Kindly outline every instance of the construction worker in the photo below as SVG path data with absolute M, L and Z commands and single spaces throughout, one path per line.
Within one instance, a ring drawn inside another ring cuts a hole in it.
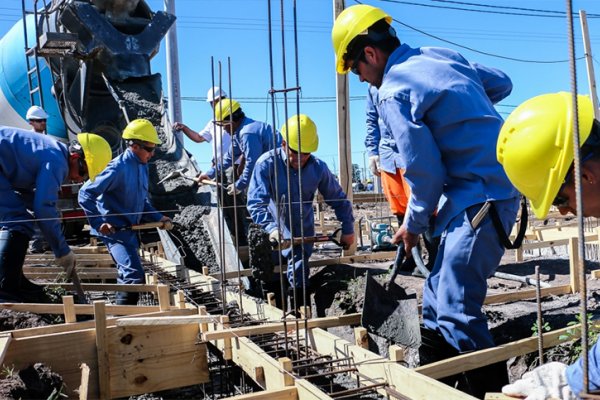
M 316 125 L 308 116 L 300 114 L 292 117 L 280 128 L 284 139 L 281 147 L 267 152 L 258 159 L 249 185 L 247 206 L 253 221 L 265 229 L 271 241 L 281 244 L 293 237 L 300 237 L 302 232 L 305 237 L 315 236 L 313 202 L 317 190 L 334 210 L 337 218 L 342 224 L 342 234 L 340 242 L 347 248 L 354 243 L 354 219 L 351 205 L 341 187 L 325 163 L 311 154 L 317 150 L 319 143 Z M 303 305 L 304 296 L 293 294 L 308 281 L 309 269 L 306 264 L 312 253 L 313 243 L 300 246 L 288 247 L 282 251 L 282 256 L 288 260 L 287 277 L 290 287 L 290 296 L 296 301 L 294 309 Z
M 111 159 L 112 154 L 108 143 L 98 135 L 83 133 L 78 135 L 78 140 L 68 145 L 46 136 L 12 127 L 0 127 L 0 302 L 43 302 L 47 300 L 41 287 L 34 284 L 24 277 L 22 269 L 29 240 L 33 232 L 33 221 L 38 223 L 56 258 L 56 263 L 69 272 L 74 268 L 77 258 L 68 245 L 62 232 L 59 212 L 57 208 L 58 193 L 63 182 L 81 182 L 88 177 L 92 180 L 100 172 Z M 27 210 L 32 210 L 33 215 Z
M 37 133 L 46 134 L 47 120 L 49 116 L 42 107 L 35 105 L 29 108 L 26 114 L 26 118 L 28 122 L 32 127 L 32 130 Z
M 423 307 L 424 335 L 440 339 L 430 350 L 440 355 L 440 348 L 447 347 L 457 353 L 493 347 L 494 343 L 482 307 L 487 291 L 486 279 L 494 273 L 504 252 L 500 237 L 508 235 L 515 221 L 519 203 L 518 193 L 511 184 L 495 156 L 495 144 L 503 120 L 492 105 L 504 98 L 513 90 L 511 80 L 501 71 L 470 63 L 459 54 L 449 49 L 427 47 L 413 48 L 401 43 L 391 25 L 392 18 L 382 10 L 368 5 L 355 5 L 346 9 L 337 17 L 332 30 L 332 38 L 338 74 L 351 70 L 378 90 L 377 108 L 384 127 L 390 131 L 397 148 L 396 167 L 404 170 L 404 177 L 411 191 L 404 222 L 394 237 L 394 242 L 403 242 L 408 254 L 417 243 L 419 235 L 427 230 L 431 215 L 438 209 L 434 233 L 442 236 L 434 267 L 424 286 Z M 465 391 L 481 398 L 486 391 L 499 390 L 508 379 L 506 365 L 501 363 L 465 373 Z M 492 222 L 492 215 L 499 216 L 499 228 Z M 486 213 L 492 207 L 494 212 Z
M 95 180 L 86 182 L 79 192 L 79 202 L 87 217 L 91 227 L 91 234 L 102 239 L 118 268 L 117 283 L 122 284 L 139 284 L 144 282 L 144 272 L 138 252 L 139 242 L 137 235 L 131 230 L 131 226 L 145 222 L 164 222 L 162 229 L 172 229 L 172 223 L 169 217 L 164 216 L 151 205 L 148 199 L 148 163 L 161 141 L 154 126 L 146 119 L 137 119 L 130 122 L 123 131 L 123 138 L 128 146 L 125 152 L 111 161 L 103 172 L 98 175 Z M 132 292 L 118 292 L 116 300 L 117 305 L 137 305 L 139 294 Z
M 222 127 L 224 131 L 232 135 L 232 150 L 224 156 L 222 167 L 225 171 L 233 165 L 233 161 L 243 155 L 244 161 L 243 169 L 235 181 L 227 185 L 226 192 L 231 196 L 236 196 L 235 203 L 237 207 L 235 213 L 238 219 L 238 226 L 237 239 L 239 245 L 246 245 L 247 216 L 245 191 L 248 186 L 256 160 L 264 153 L 281 145 L 281 136 L 269 124 L 253 120 L 245 115 L 239 103 L 235 100 L 225 98 L 218 103 L 215 110 L 215 123 Z M 205 173 L 200 175 L 200 182 L 204 179 L 212 179 L 216 177 L 216 169 L 212 168 Z
M 381 177 L 381 181 L 384 193 L 392 214 L 396 216 L 399 226 L 403 224 L 404 219 L 410 194 L 410 189 L 403 177 L 403 171 L 399 168 L 400 162 L 397 147 L 391 134 L 382 123 L 377 107 L 378 92 L 375 86 L 369 85 L 367 96 L 366 110 L 367 120 L 367 133 L 365 139 L 365 145 L 369 153 L 369 167 L 373 175 Z M 440 239 L 432 237 L 432 231 L 431 226 L 423 235 L 428 255 L 428 261 L 426 266 L 430 271 L 434 264 Z M 412 270 L 412 275 L 423 277 L 422 272 L 417 268 L 413 259 L 409 258 L 402 266 L 402 270 Z
M 32 130 L 37 133 L 46 134 L 47 121 L 48 115 L 42 107 L 34 105 L 29 108 L 26 114 L 26 118 L 28 122 L 32 127 Z M 31 253 L 42 253 L 49 247 L 48 243 L 44 241 L 43 234 L 37 223 L 34 223 L 34 232 L 30 241 L 28 251 Z
M 224 155 L 230 151 L 231 141 L 231 135 L 215 124 L 212 117 L 201 131 L 197 132 L 193 130 L 186 125 L 180 122 L 174 122 L 173 129 L 182 131 L 188 138 L 196 143 L 211 142 L 214 140 L 212 163 L 218 172 L 221 170 L 222 159 Z M 214 109 L 215 105 L 222 99 L 227 98 L 227 93 L 218 86 L 215 86 L 208 89 L 206 102 Z
M 551 206 L 557 207 L 561 214 L 576 213 L 576 201 L 574 171 L 573 119 L 575 115 L 571 93 L 562 92 L 537 96 L 524 102 L 511 113 L 502 128 L 497 145 L 497 156 L 514 186 L 529 199 L 533 213 L 542 220 L 546 217 Z M 581 192 L 584 216 L 600 217 L 600 121 L 594 119 L 593 105 L 589 97 L 580 95 L 578 99 L 579 133 L 581 148 Z M 503 393 L 522 398 L 536 394 L 535 398 L 554 398 L 565 399 L 578 397 L 583 390 L 583 374 L 582 359 L 570 366 L 556 362 L 546 364 L 524 375 L 522 379 L 503 388 Z M 589 352 L 589 391 L 600 390 L 600 347 L 596 343 Z

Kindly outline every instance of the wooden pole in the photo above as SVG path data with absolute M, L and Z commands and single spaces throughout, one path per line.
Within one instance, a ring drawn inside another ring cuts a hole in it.
M 582 33 L 588 78 L 589 89 L 594 111 L 594 116 L 596 120 L 600 119 L 600 111 L 598 108 L 598 99 L 596 89 L 596 83 L 594 70 L 592 53 L 590 41 L 589 36 L 589 32 L 586 13 L 583 9 L 579 11 Z

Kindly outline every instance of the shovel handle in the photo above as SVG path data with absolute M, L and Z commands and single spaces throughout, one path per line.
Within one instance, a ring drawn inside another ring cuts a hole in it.
M 342 229 L 338 228 L 330 235 L 313 236 L 302 238 L 294 238 L 292 241 L 293 245 L 298 245 L 312 243 L 316 243 L 332 241 L 334 243 L 339 246 L 342 246 L 341 241 Z
M 405 257 L 406 257 L 406 252 L 403 243 L 400 243 L 398 246 L 395 259 L 394 261 L 393 268 L 391 272 L 389 283 L 390 284 L 394 282 L 398 274 L 400 267 L 403 262 Z
M 148 229 L 159 228 L 163 227 L 164 223 L 165 222 L 159 221 L 157 222 L 153 222 L 141 224 L 136 224 L 129 226 L 120 227 L 115 229 L 116 231 L 133 230 L 143 230 Z
M 199 182 L 202 184 L 210 185 L 215 187 L 219 185 L 216 181 L 211 180 L 207 179 L 203 179 Z

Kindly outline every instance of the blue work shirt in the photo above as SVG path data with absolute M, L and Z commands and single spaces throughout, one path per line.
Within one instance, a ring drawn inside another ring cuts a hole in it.
M 9 229 L 19 231 L 29 236 L 33 235 L 33 223 L 26 209 L 32 210 L 39 226 L 57 258 L 65 255 L 71 251 L 62 232 L 59 213 L 57 209 L 58 194 L 61 186 L 67 178 L 69 170 L 69 153 L 67 145 L 45 135 L 12 127 L 0 127 L 0 194 L 5 198 L 6 204 L 0 206 L 0 227 L 5 227 Z M 15 196 L 13 191 L 18 192 L 20 201 L 14 201 L 8 202 L 10 196 Z M 3 191 L 9 191 L 13 192 L 4 196 Z
M 588 352 L 588 375 L 589 391 L 592 392 L 600 389 L 600 348 L 597 342 Z M 579 398 L 579 394 L 583 391 L 583 361 L 581 357 L 575 363 L 567 367 L 566 374 L 567 381 L 573 394 Z
M 261 155 L 274 148 L 274 139 L 276 148 L 281 145 L 281 136 L 277 131 L 275 139 L 273 129 L 269 124 L 244 117 L 244 119 L 232 136 L 232 152 L 228 152 L 224 155 L 222 168 L 225 170 L 233 165 L 232 160 L 237 160 L 240 155 L 244 154 L 245 164 L 244 169 L 240 176 L 235 183 L 237 189 L 243 191 L 248 187 L 255 164 Z M 206 174 L 213 179 L 216 173 L 214 166 Z
M 388 60 L 379 92 L 379 103 L 378 110 L 385 126 L 392 134 L 398 149 L 400 168 L 405 169 L 404 177 L 412 190 L 404 222 L 409 232 L 416 234 L 426 232 L 430 217 L 438 206 L 435 234 L 441 234 L 451 219 L 470 206 L 488 201 L 509 199 L 519 195 L 496 158 L 496 143 L 503 120 L 492 105 L 508 96 L 513 88 L 509 77 L 498 70 L 468 63 L 460 54 L 448 49 L 424 47 L 414 49 L 404 44 L 393 51 Z
M 368 151 L 369 156 L 380 155 L 380 168 L 388 173 L 395 174 L 398 165 L 400 165 L 398 151 L 393 137 L 390 132 L 386 128 L 381 119 L 377 110 L 378 98 L 378 89 L 374 86 L 370 85 L 367 93 L 366 112 L 366 119 L 367 133 L 365 139 L 365 145 Z
M 148 165 L 142 163 L 132 150 L 128 148 L 119 156 L 113 159 L 101 173 L 95 177 L 94 182 L 87 181 L 79 191 L 79 203 L 84 210 L 91 226 L 91 234 L 97 236 L 104 236 L 98 232 L 100 227 L 103 223 L 108 223 L 117 228 L 126 227 L 144 222 L 156 222 L 161 220 L 162 216 L 150 203 L 148 199 Z M 117 232 L 111 236 L 116 237 L 124 233 Z
M 300 227 L 302 222 L 305 237 L 315 235 L 313 204 L 315 194 L 318 189 L 326 203 L 334 209 L 337 219 L 342 223 L 342 234 L 350 234 L 354 232 L 354 218 L 352 212 L 352 206 L 335 177 L 324 162 L 312 155 L 301 170 L 302 188 L 302 195 L 300 200 L 300 190 L 299 186 L 300 172 L 290 167 L 289 173 L 291 195 L 288 191 L 287 166 L 287 154 L 283 148 L 278 148 L 262 155 L 257 162 L 249 185 L 247 206 L 253 221 L 261 226 L 269 233 L 280 227 L 284 238 L 300 237 L 301 233 Z M 278 198 L 284 204 L 280 209 L 281 214 L 280 225 L 277 221 L 278 209 L 277 203 Z M 292 203 L 291 211 L 292 219 L 291 228 L 289 221 L 289 202 L 290 198 Z M 302 205 L 303 220 L 300 219 L 300 205 Z M 277 181 L 275 177 L 275 168 L 277 168 Z

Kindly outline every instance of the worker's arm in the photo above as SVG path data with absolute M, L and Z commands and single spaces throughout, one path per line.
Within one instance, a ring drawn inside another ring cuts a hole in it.
M 322 172 L 320 178 L 318 189 L 327 204 L 332 207 L 338 220 L 342 225 L 342 234 L 345 235 L 354 233 L 354 218 L 352 210 L 352 205 L 340 185 L 324 162 L 319 160 L 319 164 Z
M 69 253 L 70 249 L 62 232 L 59 212 L 57 209 L 57 203 L 59 190 L 64 178 L 68 173 L 68 168 L 65 162 L 61 163 L 50 160 L 43 164 L 36 179 L 36 186 L 33 203 L 33 210 L 38 224 L 54 253 L 57 258 L 61 257 Z
M 497 69 L 489 67 L 476 63 L 471 63 L 471 65 L 476 71 L 483 85 L 485 92 L 492 103 L 495 104 L 507 97 L 511 92 L 513 87 L 511 79 L 503 72 Z
M 237 137 L 233 136 L 231 144 L 232 147 L 230 151 L 226 151 L 223 155 L 222 162 L 221 166 L 215 165 L 211 166 L 211 168 L 204 174 L 210 179 L 215 179 L 218 166 L 222 171 L 226 171 L 233 164 L 233 160 L 239 158 L 241 154 L 240 146 Z
M 364 143 L 370 157 L 379 155 L 379 143 L 381 138 L 379 124 L 379 113 L 378 113 L 372 91 L 376 91 L 377 89 L 370 85 L 367 93 L 366 112 L 366 135 Z
M 256 161 L 262 154 L 262 142 L 258 133 L 247 133 L 240 136 L 240 146 L 243 150 L 245 162 L 244 169 L 235 184 L 236 188 L 241 191 L 245 190 L 248 186 Z
M 211 119 L 207 124 L 203 130 L 199 132 L 194 131 L 186 125 L 180 122 L 173 123 L 173 128 L 176 130 L 181 131 L 191 140 L 197 143 L 201 143 L 206 141 L 210 142 L 212 140 L 212 136 L 210 128 L 213 123 Z
M 274 171 L 270 170 L 271 164 L 265 161 L 256 164 L 249 183 L 247 194 L 247 207 L 253 222 L 261 226 L 269 234 L 278 228 L 276 219 L 269 210 L 270 203 L 273 196 L 272 191 L 276 189 L 272 185 L 271 179 L 274 179 Z
M 80 206 L 84 211 L 92 228 L 99 232 L 100 230 L 100 226 L 107 221 L 101 213 L 98 207 L 98 197 L 104 193 L 111 191 L 116 187 L 118 187 L 118 173 L 114 172 L 114 165 L 110 164 L 98 175 L 97 175 L 94 181 L 88 180 L 82 187 L 79 192 L 78 198 Z
M 588 361 L 589 391 L 595 391 L 600 389 L 600 348 L 597 342 L 590 350 L 588 353 Z M 566 368 L 566 373 L 567 381 L 572 392 L 577 395 L 583 390 L 583 361 L 580 357 L 575 363 Z
M 442 193 L 446 174 L 446 170 L 442 160 L 440 151 L 428 126 L 422 120 L 412 121 L 412 115 L 419 115 L 412 112 L 410 99 L 398 93 L 395 97 L 386 99 L 380 103 L 379 111 L 385 122 L 385 128 L 391 132 L 396 143 L 401 163 L 401 168 L 405 169 L 404 178 L 410 187 L 411 193 L 404 221 L 407 230 L 412 234 L 420 234 L 428 230 L 430 217 L 434 212 Z

